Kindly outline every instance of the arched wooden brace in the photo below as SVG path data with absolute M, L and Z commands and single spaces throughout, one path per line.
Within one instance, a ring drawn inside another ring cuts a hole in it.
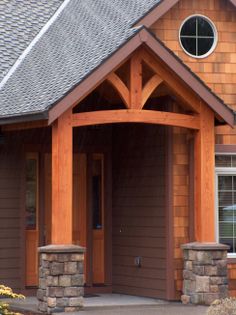
M 119 123 L 138 123 L 155 124 L 187 128 L 195 130 L 199 130 L 200 126 L 200 120 L 198 116 L 193 115 L 189 115 L 167 112 L 163 112 L 151 110 L 144 110 L 131 109 L 127 110 L 112 110 L 104 111 L 88 112 L 73 114 L 72 119 L 72 126 L 75 127 L 104 124 Z
M 154 57 L 144 49 L 142 51 L 142 56 L 143 60 L 155 73 L 159 75 L 174 92 L 179 99 L 184 104 L 189 108 L 195 113 L 199 114 L 200 112 L 200 98 L 193 93 L 189 88 L 180 82 L 176 78 L 165 66 L 160 63 L 156 61 Z
M 145 104 L 151 95 L 154 91 L 163 81 L 159 76 L 160 75 L 155 74 L 146 84 L 143 89 L 142 94 L 142 108 L 143 108 Z
M 110 74 L 107 78 L 107 79 L 117 91 L 127 108 L 134 109 L 141 109 L 142 107 L 142 61 L 140 53 L 140 51 L 138 51 L 131 57 L 130 62 L 130 72 L 129 76 L 130 82 L 130 91 L 121 79 L 114 72 Z
M 113 71 L 107 78 L 107 81 L 113 86 L 120 96 L 124 103 L 127 108 L 130 108 L 130 92 L 124 83 L 119 77 L 120 76 L 116 75 Z

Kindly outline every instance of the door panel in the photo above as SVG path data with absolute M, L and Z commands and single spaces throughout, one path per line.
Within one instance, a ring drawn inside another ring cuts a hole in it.
M 29 230 L 27 231 L 26 232 L 26 286 L 37 286 L 38 282 L 38 254 L 37 250 L 38 246 L 38 230 L 32 231 L 34 230 Z
M 96 284 L 103 284 L 104 282 L 105 275 L 104 274 L 104 232 L 101 230 L 93 230 L 93 283 Z
M 104 158 L 103 154 L 93 154 L 92 161 L 92 178 L 91 182 L 92 186 L 91 193 L 93 222 L 92 241 L 93 239 L 93 257 L 92 261 L 93 269 L 93 284 L 103 284 L 105 276 L 104 275 Z
M 26 241 L 25 245 L 26 249 L 26 286 L 34 286 L 38 285 L 38 253 L 37 251 L 39 239 L 38 212 L 39 212 L 38 205 L 39 205 L 38 196 L 38 156 L 35 152 L 31 154 L 27 154 L 26 158 L 25 177 L 25 185 L 26 189 L 25 198 L 25 215 L 26 220 L 25 224 L 26 234 L 25 233 Z

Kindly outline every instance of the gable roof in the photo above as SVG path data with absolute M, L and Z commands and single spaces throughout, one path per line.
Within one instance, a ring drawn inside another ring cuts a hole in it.
M 44 34 L 38 40 L 27 55 L 21 62 L 5 83 L 1 84 L 0 97 L 0 118 L 13 117 L 34 114 L 36 113 L 41 114 L 48 110 L 55 102 L 62 97 L 74 86 L 79 83 L 106 59 L 136 33 L 139 29 L 131 27 L 137 20 L 159 2 L 159 0 L 75 0 L 66 0 L 63 9 L 55 20 L 50 25 Z
M 130 51 L 144 43 L 139 34 L 152 35 L 141 27 L 132 26 L 148 12 L 152 13 L 152 9 L 170 0 L 156 0 L 101 0 L 66 0 L 60 12 L 49 25 L 31 48 L 25 57 L 19 63 L 7 80 L 0 84 L 0 123 L 8 123 L 12 121 L 22 121 L 47 118 L 49 111 L 53 112 L 55 105 L 77 86 L 81 86 L 84 82 L 102 66 L 104 66 L 116 54 L 135 40 L 137 45 L 130 47 Z M 210 94 L 222 110 L 221 115 L 229 124 L 233 124 L 233 112 L 223 104 L 201 81 L 201 87 Z M 167 55 L 171 55 L 170 51 L 153 37 L 151 38 L 161 47 L 162 46 Z M 178 58 L 174 57 L 177 62 L 183 67 L 185 67 Z M 190 78 L 195 77 L 189 70 Z M 94 85 L 98 82 L 94 80 Z
M 15 62 L 49 19 L 52 16 L 63 1 L 64 0 L 29 0 L 25 1 L 13 0 L 4 0 L 0 2 L 0 73 L 0 82 Z

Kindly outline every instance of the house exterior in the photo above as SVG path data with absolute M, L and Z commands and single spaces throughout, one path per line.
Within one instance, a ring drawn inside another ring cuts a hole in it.
M 0 6 L 0 52 L 1 56 L 0 93 L 0 226 L 0 282 L 22 291 L 44 286 L 38 280 L 38 247 L 54 245 L 42 250 L 52 261 L 62 248 L 71 254 L 71 244 L 86 248 L 83 273 L 86 293 L 115 292 L 160 298 L 170 300 L 179 300 L 183 290 L 183 253 L 181 245 L 195 241 L 203 245 L 216 242 L 228 245 L 228 278 L 230 295 L 236 296 L 235 198 L 236 162 L 235 114 L 236 98 L 236 0 L 125 0 L 101 1 L 97 0 L 25 1 L 23 5 L 16 1 L 6 0 Z M 63 276 L 65 270 L 53 275 Z

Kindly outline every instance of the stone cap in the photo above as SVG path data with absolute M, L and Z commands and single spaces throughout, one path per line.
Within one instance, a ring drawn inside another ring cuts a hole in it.
M 46 245 L 48 246 L 39 247 L 38 250 L 39 253 L 83 253 L 87 250 L 85 248 L 77 245 Z
M 228 245 L 216 243 L 217 242 L 191 242 L 193 243 L 189 243 L 181 245 L 181 248 L 184 250 L 198 250 L 205 251 L 203 250 L 210 251 L 208 250 L 222 251 L 226 251 L 230 248 Z

